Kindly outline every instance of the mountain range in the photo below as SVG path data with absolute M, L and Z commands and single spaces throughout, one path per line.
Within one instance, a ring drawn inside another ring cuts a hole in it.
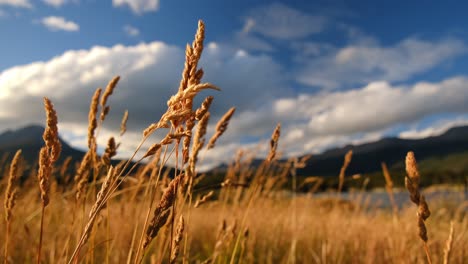
M 350 145 L 340 148 L 331 149 L 320 154 L 314 155 L 308 162 L 306 167 L 298 171 L 298 174 L 304 176 L 337 176 L 343 163 L 344 156 L 349 150 L 353 150 L 353 157 L 346 174 L 369 173 L 380 171 L 381 162 L 386 162 L 389 167 L 402 166 L 407 152 L 410 150 L 415 152 L 418 161 L 434 158 L 441 158 L 459 153 L 468 152 L 468 126 L 451 128 L 441 135 L 414 140 L 395 138 L 384 138 L 375 142 L 356 145 Z M 36 125 L 31 125 L 15 130 L 9 130 L 0 134 L 0 157 L 7 153 L 13 154 L 17 149 L 22 149 L 24 159 L 29 163 L 36 162 L 39 151 L 43 144 L 42 135 L 44 127 Z M 82 151 L 75 149 L 62 140 L 62 151 L 61 158 L 62 160 L 68 156 L 72 156 L 74 160 L 80 160 L 84 154 Z M 262 162 L 258 159 L 255 163 Z

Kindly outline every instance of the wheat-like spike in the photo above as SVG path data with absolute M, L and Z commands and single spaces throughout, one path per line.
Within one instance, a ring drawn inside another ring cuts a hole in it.
M 60 169 L 60 176 L 64 178 L 65 178 L 66 174 L 67 171 L 73 159 L 72 156 L 68 156 L 64 161 Z
M 191 131 L 195 125 L 195 121 L 193 117 L 186 121 L 186 126 L 185 130 L 188 132 L 191 132 L 186 136 L 184 138 L 183 143 L 182 154 L 183 160 L 183 164 L 185 164 L 188 162 L 189 158 L 189 149 L 192 137 Z
M 196 202 L 194 206 L 196 208 L 197 208 L 201 205 L 205 203 L 214 195 L 214 191 L 210 191 L 210 192 L 204 195 L 199 199 Z
M 79 201 L 84 193 L 88 182 L 88 171 L 91 163 L 92 157 L 91 151 L 87 151 L 81 162 L 79 167 L 74 178 L 74 179 L 76 186 L 76 190 L 75 197 L 77 201 Z
M 88 118 L 89 123 L 88 124 L 88 148 L 91 150 L 96 143 L 95 135 L 94 134 L 97 127 L 97 115 L 99 103 L 99 100 L 102 90 L 101 88 L 98 88 L 95 92 L 92 98 L 89 111 Z
M 182 215 L 181 215 L 178 222 L 176 230 L 176 234 L 173 241 L 172 246 L 170 262 L 172 264 L 176 263 L 176 260 L 179 253 L 180 245 L 181 242 L 183 237 L 184 227 L 184 219 Z
M 194 97 L 200 92 L 207 89 L 217 90 L 220 91 L 221 89 L 214 85 L 210 83 L 201 83 L 199 84 L 195 84 L 188 87 L 182 91 L 174 95 L 167 101 L 167 105 L 170 107 L 176 108 L 176 105 L 179 105 L 180 102 L 184 102 L 185 105 L 186 100 L 193 100 Z
M 120 129 L 120 136 L 124 136 L 123 135 L 127 130 L 128 113 L 128 111 L 127 109 L 124 113 L 123 117 L 122 118 Z
M 189 161 L 189 165 L 186 169 L 187 180 L 188 179 L 191 183 L 191 181 L 195 175 L 195 170 L 196 164 L 198 160 L 198 154 L 199 152 L 203 147 L 205 143 L 205 139 L 204 137 L 206 133 L 207 128 L 209 119 L 210 117 L 210 113 L 206 112 L 198 123 L 197 128 L 192 145 L 191 153 L 190 156 Z
M 51 167 L 50 158 L 48 154 L 48 151 L 46 147 L 42 147 L 40 151 L 39 166 L 39 170 L 38 175 L 39 185 L 41 193 L 41 197 L 42 203 L 44 207 L 48 205 L 49 203 L 49 180 L 51 171 Z
M 113 92 L 117 84 L 120 79 L 120 76 L 115 76 L 108 84 L 101 99 L 100 105 L 103 107 L 107 105 L 107 101 L 110 96 Z
M 196 32 L 195 38 L 193 42 L 192 47 L 193 52 L 191 58 L 191 65 L 190 69 L 188 85 L 190 86 L 191 85 L 199 83 L 200 79 L 203 74 L 203 72 L 198 71 L 197 66 L 198 68 L 198 63 L 202 53 L 203 49 L 203 42 L 205 37 L 204 32 L 205 34 L 205 27 L 203 21 L 199 20 L 198 25 L 197 34 Z
M 217 139 L 226 131 L 230 120 L 233 115 L 235 111 L 235 107 L 233 107 L 228 110 L 218 122 L 216 126 L 216 130 L 215 134 L 211 137 L 207 146 L 208 149 L 210 149 L 214 147 Z
M 110 137 L 112 138 L 109 138 L 105 152 L 102 158 L 103 163 L 109 166 L 111 164 L 111 160 L 117 153 L 117 146 L 114 137 Z
M 408 152 L 405 160 L 407 176 L 405 178 L 405 185 L 409 192 L 411 201 L 418 206 L 418 220 L 419 236 L 424 243 L 424 247 L 429 264 L 432 263 L 429 251 L 427 244 L 428 239 L 426 226 L 425 225 L 425 220 L 430 216 L 430 212 L 424 196 L 419 192 L 420 175 L 417 167 L 417 163 L 413 152 Z
M 5 210 L 5 218 L 7 222 L 11 220 L 13 207 L 15 207 L 17 190 L 14 186 L 18 177 L 18 170 L 19 162 L 21 155 L 22 151 L 18 150 L 15 154 L 10 166 L 9 176 L 8 180 L 7 187 L 5 194 L 4 206 Z
M 352 158 L 352 154 L 353 154 L 352 150 L 349 150 L 346 154 L 345 156 L 343 165 L 340 171 L 339 178 L 339 183 L 338 192 L 340 193 L 342 190 L 345 178 L 345 174 L 346 170 L 350 163 Z
M 450 259 L 451 252 L 453 245 L 454 224 L 454 223 L 452 220 L 450 223 L 450 227 L 449 236 L 446 242 L 446 244 L 444 250 L 444 259 L 443 263 L 446 264 L 448 264 Z
M 393 192 L 393 182 L 387 166 L 385 163 L 381 163 L 381 165 L 383 173 L 386 183 L 386 191 L 389 197 L 393 210 L 394 215 L 396 216 L 398 212 L 398 207 L 395 200 Z
M 147 151 L 143 156 L 142 158 L 145 158 L 153 155 L 156 154 L 157 151 L 161 148 L 161 144 L 159 143 L 154 143 Z
M 271 137 L 270 144 L 270 151 L 267 157 L 267 162 L 271 163 L 275 158 L 279 139 L 280 137 L 281 125 L 282 124 L 278 123 Z
M 188 44 L 186 46 L 185 58 L 184 69 L 182 73 L 182 78 L 179 87 L 179 93 L 183 91 L 183 90 L 187 88 L 188 81 L 190 77 L 190 73 L 192 65 L 192 55 L 193 51 L 192 47 Z
M 164 192 L 158 205 L 155 209 L 153 217 L 148 226 L 146 230 L 146 235 L 145 240 L 142 247 L 143 252 L 150 243 L 157 235 L 161 227 L 165 225 L 167 221 L 171 208 L 175 201 L 176 195 L 176 191 L 180 181 L 183 179 L 183 175 L 180 175 L 173 179 L 170 183 L 166 190 Z
M 208 112 L 209 109 L 211 105 L 214 98 L 213 96 L 209 96 L 205 98 L 205 99 L 202 103 L 200 107 L 195 111 L 195 119 L 197 120 L 201 120 L 201 119 L 206 112 Z
M 43 139 L 49 152 L 51 164 L 58 160 L 61 150 L 61 145 L 58 134 L 58 127 L 57 129 L 58 120 L 56 112 L 52 103 L 48 98 L 44 97 L 44 104 L 46 115 L 46 126 L 45 130 L 43 134 Z
M 106 177 L 102 185 L 100 190 L 97 195 L 97 198 L 91 209 L 89 213 L 88 221 L 85 227 L 81 245 L 85 244 L 91 232 L 97 216 L 103 208 L 102 204 L 116 178 L 115 169 L 111 166 L 110 166 Z
M 197 62 L 198 62 L 201 57 L 201 56 L 203 49 L 203 44 L 205 36 L 205 26 L 202 20 L 199 20 L 198 23 L 198 27 L 193 44 L 192 43 L 193 51 L 193 60 Z M 195 64 L 194 66 L 196 67 L 197 65 Z
M 110 96 L 113 92 L 117 84 L 120 79 L 120 76 L 115 76 L 108 84 L 104 92 L 100 102 L 102 109 L 102 111 L 100 117 L 101 122 L 105 120 L 105 118 L 109 112 L 111 107 L 107 106 L 107 101 Z

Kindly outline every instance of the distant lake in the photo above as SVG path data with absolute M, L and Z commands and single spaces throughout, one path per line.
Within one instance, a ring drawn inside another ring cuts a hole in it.
M 429 205 L 434 204 L 450 204 L 454 205 L 459 204 L 468 200 L 468 191 L 458 190 L 434 190 L 426 191 L 422 190 L 422 193 L 425 197 Z M 391 208 L 390 200 L 387 192 L 378 190 L 380 191 L 367 191 L 363 192 L 355 191 L 341 193 L 340 198 L 354 201 L 361 196 L 362 201 L 363 203 L 366 199 L 370 199 L 370 206 L 376 206 L 382 208 Z M 411 205 L 409 194 L 406 190 L 398 190 L 393 193 L 396 202 L 399 208 L 405 207 Z M 337 193 L 316 193 L 313 197 L 337 197 Z

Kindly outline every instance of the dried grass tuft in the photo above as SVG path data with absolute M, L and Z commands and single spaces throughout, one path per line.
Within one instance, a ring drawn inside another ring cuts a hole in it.
M 418 222 L 419 236 L 424 243 L 424 247 L 429 264 L 432 263 L 429 250 L 427 243 L 428 239 L 426 226 L 425 221 L 431 214 L 427 204 L 424 196 L 420 193 L 419 189 L 420 179 L 420 175 L 417 167 L 417 163 L 413 152 L 407 152 L 406 161 L 406 169 L 407 175 L 405 178 L 405 185 L 409 192 L 411 201 L 418 206 Z
M 214 147 L 216 142 L 219 137 L 223 135 L 223 133 L 227 130 L 229 122 L 235 111 L 235 107 L 233 107 L 228 110 L 218 122 L 216 126 L 216 130 L 214 135 L 210 138 L 207 148 L 210 149 Z

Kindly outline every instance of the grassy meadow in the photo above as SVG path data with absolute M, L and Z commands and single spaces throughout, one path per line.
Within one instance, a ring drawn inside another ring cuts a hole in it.
M 90 103 L 88 137 L 88 151 L 81 161 L 76 162 L 61 156 L 57 125 L 60 116 L 49 99 L 44 98 L 44 107 L 47 120 L 44 136 L 44 146 L 38 154 L 37 164 L 25 164 L 21 151 L 4 159 L 0 165 L 0 195 L 4 209 L 0 233 L 5 242 L 1 245 L 0 259 L 5 263 L 322 263 L 468 263 L 468 203 L 456 203 L 449 201 L 425 201 L 425 190 L 418 185 L 425 176 L 419 172 L 415 158 L 419 153 L 408 152 L 405 162 L 407 195 L 412 199 L 402 206 L 393 203 L 393 208 L 381 208 L 376 201 L 370 200 L 364 189 L 355 189 L 353 199 L 344 199 L 342 190 L 352 176 L 346 174 L 346 168 L 352 161 L 352 151 L 344 157 L 337 188 L 330 191 L 328 196 L 319 196 L 316 191 L 323 180 L 318 177 L 298 178 L 295 171 L 304 166 L 308 158 L 283 160 L 278 159 L 277 149 L 281 141 L 281 127 L 279 123 L 272 134 L 268 153 L 261 165 L 252 167 L 250 155 L 241 152 L 227 169 L 222 182 L 217 184 L 202 184 L 208 176 L 196 172 L 200 154 L 216 146 L 216 141 L 227 129 L 235 108 L 231 108 L 217 123 L 215 134 L 210 138 L 206 137 L 207 124 L 210 120 L 210 105 L 214 98 L 209 96 L 199 105 L 194 105 L 194 99 L 199 92 L 208 89 L 220 90 L 214 84 L 202 82 L 203 72 L 197 65 L 203 50 L 204 24 L 200 22 L 192 45 L 187 45 L 185 65 L 178 92 L 169 99 L 167 111 L 142 132 L 141 147 L 155 131 L 166 134 L 161 141 L 153 143 L 148 149 L 138 148 L 135 153 L 144 153 L 138 162 L 123 161 L 117 164 L 111 161 L 119 150 L 119 142 L 110 138 L 103 154 L 98 154 L 96 137 L 111 108 L 106 102 L 118 85 L 119 77 L 112 78 L 105 90 L 97 89 Z M 386 191 L 391 201 L 394 194 L 392 177 L 385 167 L 381 176 L 386 181 Z M 168 158 L 177 158 L 176 169 L 167 169 Z M 121 135 L 125 133 L 127 114 L 122 119 Z M 308 194 L 295 191 L 306 185 L 310 186 Z

